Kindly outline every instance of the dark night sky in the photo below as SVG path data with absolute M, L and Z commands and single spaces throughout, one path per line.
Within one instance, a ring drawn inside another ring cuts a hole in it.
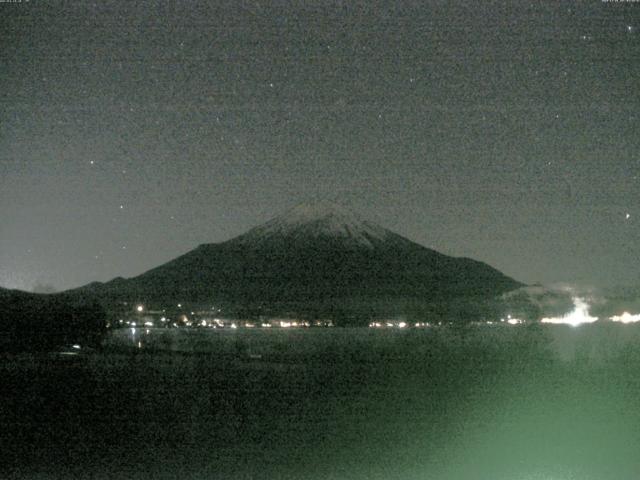
M 0 222 L 0 286 L 29 289 L 46 284 L 61 289 L 114 277 L 137 275 L 203 243 L 224 241 L 300 202 L 312 199 L 331 199 L 419 243 L 448 254 L 482 260 L 523 282 L 572 282 L 598 286 L 639 283 L 640 247 L 640 2 L 564 1 L 423 1 L 363 2 L 285 1 L 148 2 L 99 1 L 49 2 L 24 0 L 20 3 L 0 3 Z

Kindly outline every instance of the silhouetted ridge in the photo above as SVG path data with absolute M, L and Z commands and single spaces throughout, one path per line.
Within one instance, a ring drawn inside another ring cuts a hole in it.
M 450 257 L 417 244 L 376 224 L 367 221 L 338 205 L 325 202 L 317 204 L 302 204 L 236 238 L 217 244 L 205 244 L 167 263 L 131 279 L 117 279 L 100 286 L 93 285 L 90 289 L 109 301 L 123 300 L 165 302 L 220 302 L 235 306 L 260 306 L 262 311 L 315 310 L 320 314 L 330 306 L 335 309 L 342 304 L 373 304 L 388 298 L 388 305 L 399 303 L 426 304 L 449 302 L 458 297 L 475 297 L 490 298 L 522 285 L 487 265 L 471 259 Z

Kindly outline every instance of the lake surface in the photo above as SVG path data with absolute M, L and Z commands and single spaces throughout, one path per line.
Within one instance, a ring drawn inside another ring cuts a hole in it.
M 2 442 L 0 478 L 39 479 L 440 479 L 545 479 L 636 479 L 640 468 L 640 325 L 595 324 L 572 327 L 544 325 L 390 330 L 365 329 L 181 330 L 112 330 L 104 351 L 69 355 L 35 355 L 3 356 L 0 361 L 0 438 Z

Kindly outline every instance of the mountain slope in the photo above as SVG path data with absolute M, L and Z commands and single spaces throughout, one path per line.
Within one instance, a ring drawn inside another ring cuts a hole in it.
M 77 343 L 84 345 L 98 345 L 105 330 L 106 320 L 106 313 L 102 307 L 87 300 L 81 295 L 41 294 L 0 288 L 0 351 L 41 351 L 54 350 L 61 345 Z
M 377 225 L 362 219 L 337 205 L 325 203 L 300 205 L 286 213 L 231 240 L 217 244 L 204 244 L 178 258 L 131 279 L 117 279 L 105 284 L 92 285 L 80 289 L 110 300 L 152 301 L 166 304 L 170 302 L 224 302 L 237 305 L 294 305 L 298 309 L 305 305 L 347 302 L 353 300 L 410 298 L 425 302 L 440 302 L 462 297 L 491 297 L 519 287 L 519 283 L 484 263 L 464 258 L 454 258 L 426 248 Z

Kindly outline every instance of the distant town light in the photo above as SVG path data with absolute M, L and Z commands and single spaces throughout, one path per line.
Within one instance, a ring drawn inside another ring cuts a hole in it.
M 136 308 L 137 311 L 139 312 L 143 312 L 144 310 L 144 309 L 143 305 L 138 305 Z
M 639 322 L 640 320 L 640 314 L 629 314 L 631 313 L 625 311 L 620 315 L 615 315 L 609 318 L 612 321 L 626 324 L 627 323 L 632 323 Z
M 584 323 L 593 323 L 599 319 L 596 317 L 591 317 L 588 312 L 589 306 L 584 299 L 575 296 L 572 300 L 574 304 L 574 310 L 568 314 L 562 317 L 542 318 L 541 323 L 560 324 L 568 324 L 572 326 L 577 326 Z

